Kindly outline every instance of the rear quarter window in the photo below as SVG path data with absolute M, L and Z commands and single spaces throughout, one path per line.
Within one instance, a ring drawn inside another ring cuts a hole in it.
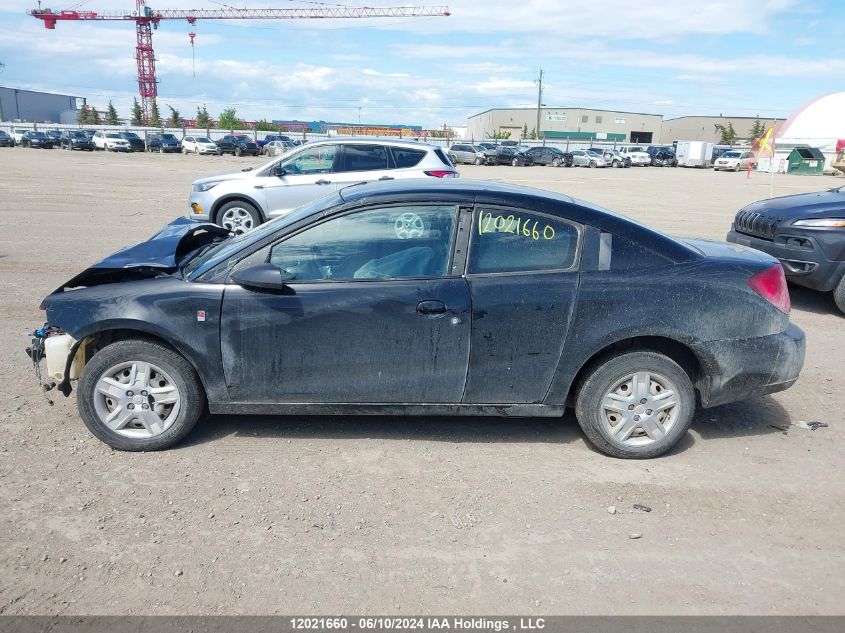
M 416 166 L 422 159 L 425 155 L 425 151 L 421 150 L 407 148 L 393 147 L 392 146 L 391 151 L 396 168 L 408 168 Z
M 670 259 L 636 242 L 614 234 L 611 242 L 611 256 L 610 269 L 615 271 L 638 270 L 671 263 Z

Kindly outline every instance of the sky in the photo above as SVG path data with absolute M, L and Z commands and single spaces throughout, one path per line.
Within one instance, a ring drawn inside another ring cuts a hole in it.
M 786 116 L 806 101 L 826 93 L 845 90 L 845 2 L 839 0 L 606 0 L 579 2 L 556 0 L 457 0 L 449 4 L 450 17 L 313 20 L 201 21 L 192 26 L 181 20 L 163 21 L 153 36 L 159 82 L 159 104 L 164 115 L 168 104 L 190 119 L 204 103 L 213 117 L 230 105 L 242 119 L 310 120 L 418 124 L 428 128 L 465 125 L 467 116 L 495 107 L 537 106 L 537 74 L 544 69 L 543 104 L 663 114 L 667 118 L 686 115 Z M 133 24 L 113 21 L 61 22 L 52 31 L 25 13 L 37 0 L 0 0 L 0 86 L 78 94 L 100 110 L 111 100 L 125 118 L 137 91 Z M 43 6 L 57 10 L 132 11 L 135 0 L 45 0 Z M 320 3 L 285 0 L 229 1 L 236 7 L 320 8 Z M 212 0 L 149 0 L 153 8 L 220 8 L 226 4 Z M 368 0 L 347 5 L 375 6 L 410 5 L 409 1 Z M 196 32 L 193 52 L 187 33 Z

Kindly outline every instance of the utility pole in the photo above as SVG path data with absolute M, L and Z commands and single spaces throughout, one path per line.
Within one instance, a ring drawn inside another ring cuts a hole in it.
M 538 98 L 537 107 L 536 128 L 537 139 L 541 139 L 541 112 L 542 104 L 543 82 L 543 76 L 544 74 L 542 69 L 540 69 L 538 78 L 536 81 L 538 85 Z

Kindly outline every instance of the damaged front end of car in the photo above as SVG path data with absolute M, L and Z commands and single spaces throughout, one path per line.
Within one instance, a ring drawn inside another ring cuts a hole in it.
M 98 315 L 90 312 L 106 298 L 113 308 L 109 314 L 114 320 L 115 312 L 119 312 L 124 291 L 102 292 L 101 286 L 138 282 L 163 277 L 179 276 L 181 267 L 202 252 L 231 236 L 228 230 L 214 224 L 179 217 L 147 240 L 119 251 L 86 269 L 63 284 L 46 297 L 40 307 L 48 313 L 45 324 L 29 333 L 30 344 L 26 352 L 33 364 L 35 373 L 41 387 L 46 393 L 55 389 L 67 397 L 72 391 L 71 382 L 79 378 L 86 363 L 96 350 L 91 336 L 85 333 L 87 323 L 97 319 Z M 91 289 L 99 295 L 94 302 L 88 295 Z

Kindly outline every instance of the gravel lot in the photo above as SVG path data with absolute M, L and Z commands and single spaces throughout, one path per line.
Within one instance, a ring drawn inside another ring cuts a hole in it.
M 0 504 L 0 614 L 253 614 L 300 613 L 845 614 L 845 493 L 843 487 L 845 335 L 831 298 L 794 289 L 792 319 L 807 332 L 807 361 L 800 381 L 788 392 L 700 412 L 689 434 L 669 456 L 646 462 L 615 461 L 590 449 L 571 415 L 562 420 L 214 417 L 202 421 L 184 444 L 156 455 L 114 452 L 89 435 L 77 415 L 75 400 L 59 396 L 51 408 L 38 389 L 24 352 L 27 330 L 41 324 L 40 299 L 89 263 L 146 237 L 186 209 L 190 182 L 199 175 L 262 162 L 248 158 L 73 153 L 16 148 L 0 150 Z M 632 216 L 670 233 L 722 239 L 740 205 L 769 195 L 769 176 L 658 168 L 614 170 L 490 167 L 461 167 L 463 177 L 494 178 L 570 193 Z M 775 194 L 818 190 L 845 183 L 837 178 L 776 176 Z M 824 421 L 831 426 L 811 432 L 798 421 Z M 633 504 L 648 505 L 652 512 L 633 511 Z

